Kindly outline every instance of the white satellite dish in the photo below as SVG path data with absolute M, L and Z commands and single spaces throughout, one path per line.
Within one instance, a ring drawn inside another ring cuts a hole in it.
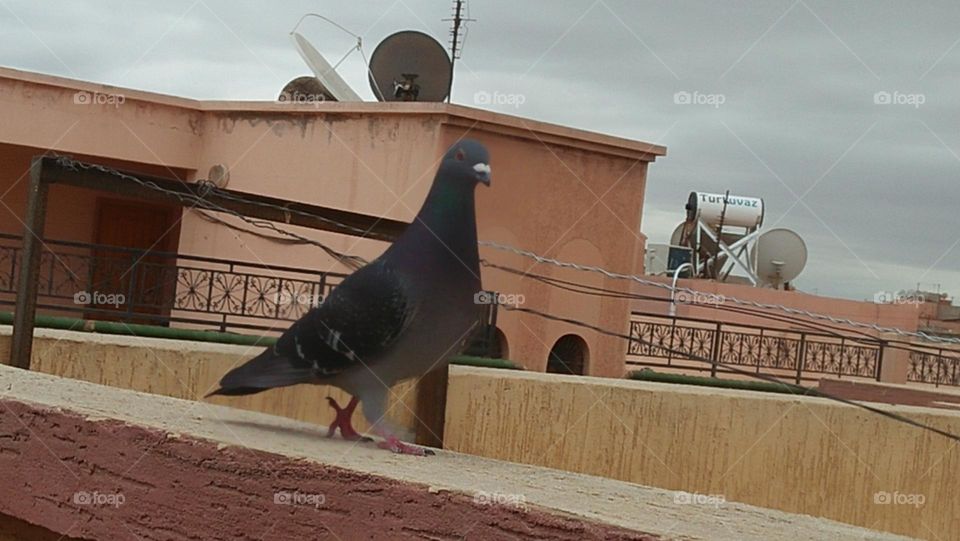
M 779 288 L 782 284 L 794 280 L 804 269 L 807 259 L 807 248 L 801 237 L 793 231 L 785 228 L 776 228 L 763 233 L 751 251 L 751 256 L 756 258 L 756 274 L 764 284 Z
M 681 222 L 674 230 L 671 235 L 670 240 L 670 244 L 677 246 L 682 245 L 682 240 L 684 236 L 684 228 L 687 222 Z
M 322 85 L 333 97 L 337 101 L 357 102 L 362 100 L 336 72 L 319 51 L 300 33 L 293 31 L 290 35 L 298 52 L 303 60 L 308 65 Z

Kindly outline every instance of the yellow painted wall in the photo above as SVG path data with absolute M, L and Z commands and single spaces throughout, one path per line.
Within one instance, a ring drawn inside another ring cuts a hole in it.
M 262 348 L 134 337 L 100 335 L 38 329 L 34 342 L 31 368 L 37 371 L 105 385 L 191 400 L 198 400 L 214 389 L 224 373 L 260 352 Z M 300 385 L 242 397 L 210 397 L 207 402 L 272 414 L 328 426 L 333 419 L 333 412 L 324 397 L 332 396 L 344 407 L 350 396 L 338 389 L 327 386 Z M 387 416 L 395 423 L 412 431 L 417 429 L 415 417 L 418 396 L 415 381 L 399 384 L 394 389 Z M 10 327 L 4 327 L 5 333 L 0 334 L 0 362 L 9 363 Z M 354 426 L 360 431 L 366 430 L 368 426 L 358 408 L 354 416 Z
M 816 516 L 927 539 L 960 539 L 960 443 L 858 409 L 814 398 L 631 381 L 453 367 L 450 371 L 444 445 L 454 451 L 608 477 L 654 486 L 708 495 L 721 495 L 727 500 Z M 919 408 L 890 408 L 919 421 L 960 434 L 960 412 Z M 874 503 L 886 494 L 903 502 L 923 496 L 923 505 Z

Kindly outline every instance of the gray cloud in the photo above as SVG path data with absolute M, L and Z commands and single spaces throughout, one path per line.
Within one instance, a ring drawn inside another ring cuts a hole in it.
M 796 229 L 806 239 L 810 252 L 808 267 L 797 283 L 803 290 L 854 298 L 869 298 L 877 291 L 936 284 L 960 295 L 960 245 L 947 252 L 960 236 L 956 209 L 960 196 L 960 100 L 954 75 L 960 67 L 960 4 L 943 1 L 908 4 L 901 2 L 636 2 L 621 0 L 570 2 L 473 1 L 472 22 L 456 78 L 454 101 L 473 106 L 476 91 L 522 94 L 523 105 L 490 105 L 497 111 L 668 145 L 669 156 L 651 166 L 643 229 L 653 242 L 664 242 L 680 219 L 689 190 L 723 191 L 766 198 L 769 224 Z M 286 35 L 302 13 L 320 10 L 363 36 L 367 55 L 386 34 L 411 27 L 447 40 L 447 3 L 409 0 L 359 3 L 184 1 L 75 2 L 52 5 L 19 0 L 0 0 L 0 23 L 7 39 L 0 55 L 2 65 L 148 90 L 207 99 L 273 99 L 286 81 L 307 73 Z M 302 28 L 328 58 L 338 58 L 352 47 L 353 39 L 313 19 Z M 360 58 L 355 54 L 339 70 L 360 95 L 371 98 Z M 720 107 L 674 104 L 675 92 L 724 95 Z M 875 93 L 923 94 L 923 105 L 875 104 Z

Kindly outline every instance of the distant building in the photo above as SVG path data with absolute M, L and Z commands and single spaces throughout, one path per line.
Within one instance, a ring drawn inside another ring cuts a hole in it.
M 642 269 L 643 243 L 639 234 L 648 165 L 666 152 L 663 147 L 477 109 L 441 103 L 226 102 L 193 100 L 0 68 L 0 241 L 0 299 L 9 311 L 15 296 L 27 195 L 27 176 L 31 158 L 49 151 L 128 171 L 194 182 L 225 166 L 229 189 L 405 221 L 411 220 L 429 188 L 440 154 L 464 135 L 482 140 L 492 152 L 493 188 L 478 190 L 479 237 L 561 259 L 625 271 Z M 243 232 L 255 228 L 229 217 L 66 186 L 51 186 L 45 237 L 47 249 L 40 276 L 41 312 L 169 325 L 260 332 L 265 327 L 285 327 L 308 303 L 320 298 L 348 271 L 317 248 Z M 622 340 L 569 324 L 499 310 L 496 325 L 500 351 L 534 370 L 545 370 L 549 355 L 582 374 L 621 376 L 626 345 Z M 485 267 L 482 278 L 486 288 L 513 295 L 532 308 L 615 330 L 627 329 L 630 308 L 628 300 L 585 296 L 548 286 L 533 279 Z M 482 258 L 529 273 L 579 281 L 611 289 L 627 290 L 625 283 L 534 262 L 522 257 L 483 247 Z M 287 226 L 301 235 L 320 240 L 336 250 L 371 258 L 383 251 L 384 242 Z

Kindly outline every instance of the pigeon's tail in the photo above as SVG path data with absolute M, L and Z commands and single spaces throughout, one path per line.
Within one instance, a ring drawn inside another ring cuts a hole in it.
M 220 388 L 210 393 L 206 397 L 216 395 L 233 396 L 255 394 L 272 388 L 281 387 L 311 382 L 316 379 L 313 371 L 309 365 L 301 367 L 293 365 L 288 358 L 277 354 L 271 346 L 259 355 L 224 375 L 219 384 Z

